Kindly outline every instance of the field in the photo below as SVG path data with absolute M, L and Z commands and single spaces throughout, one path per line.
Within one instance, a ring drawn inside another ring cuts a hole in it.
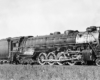
M 4 65 L 0 65 L 0 80 L 100 80 L 100 67 L 94 66 L 56 66 L 58 65 L 53 66 L 45 65 L 47 66 L 33 65 L 34 66 L 28 65 L 10 65 L 6 64 Z

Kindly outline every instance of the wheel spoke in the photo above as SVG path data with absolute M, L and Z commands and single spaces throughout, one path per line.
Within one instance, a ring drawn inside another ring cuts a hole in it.
M 55 60 L 56 58 L 56 56 L 54 52 L 50 52 L 47 57 L 47 59 L 51 60 Z M 48 64 L 50 65 L 54 65 L 55 62 L 53 61 L 49 61 Z
M 38 57 L 38 63 L 41 65 L 45 65 L 46 62 L 42 60 L 46 60 L 47 58 L 46 53 L 40 53 Z

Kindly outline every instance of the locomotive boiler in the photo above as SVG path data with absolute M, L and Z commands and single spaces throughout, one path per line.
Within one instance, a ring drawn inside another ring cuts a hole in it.
M 82 32 L 71 30 L 67 30 L 62 34 L 59 32 L 50 33 L 50 35 L 38 36 L 32 37 L 34 36 L 25 36 L 10 38 L 0 40 L 0 62 L 3 63 L 7 62 L 11 63 L 20 64 L 34 64 L 36 63 L 42 65 L 52 65 L 56 64 L 61 65 L 67 65 L 84 64 L 95 64 L 99 66 L 100 64 L 100 27 L 93 26 L 86 28 L 86 31 Z

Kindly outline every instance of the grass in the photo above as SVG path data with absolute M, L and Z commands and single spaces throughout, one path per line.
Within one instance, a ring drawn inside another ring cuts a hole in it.
M 0 80 L 100 80 L 100 67 L 94 66 L 61 66 L 55 65 L 57 66 L 53 66 L 45 65 L 47 66 L 33 65 L 34 66 L 28 65 L 0 65 Z

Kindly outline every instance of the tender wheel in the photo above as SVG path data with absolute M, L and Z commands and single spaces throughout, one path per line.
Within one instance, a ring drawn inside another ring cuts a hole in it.
M 56 63 L 59 65 L 63 65 L 63 61 L 62 63 L 61 59 L 65 57 L 64 52 L 60 52 L 57 54 L 57 58 L 59 61 Z
M 47 59 L 52 60 L 48 62 L 49 65 L 54 65 L 55 62 L 53 60 L 56 60 L 56 56 L 54 52 L 50 52 L 47 57 Z
M 47 57 L 46 53 L 40 53 L 38 57 L 38 63 L 41 65 L 45 65 L 46 62 L 44 61 L 42 61 L 47 59 Z
M 99 66 L 100 66 L 100 59 L 96 59 L 96 65 Z

